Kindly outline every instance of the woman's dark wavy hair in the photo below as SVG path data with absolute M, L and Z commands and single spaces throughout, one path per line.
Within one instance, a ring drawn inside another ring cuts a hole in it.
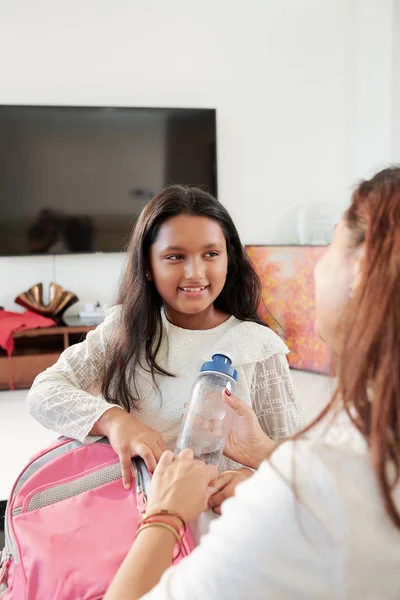
M 149 249 L 156 240 L 161 227 L 168 219 L 184 214 L 210 218 L 219 223 L 226 240 L 228 259 L 228 272 L 224 288 L 214 303 L 215 307 L 243 321 L 250 321 L 265 325 L 257 313 L 261 300 L 261 283 L 242 245 L 236 228 L 228 212 L 218 200 L 202 189 L 180 185 L 171 185 L 161 190 L 145 207 L 140 215 L 132 234 L 128 249 L 128 261 L 121 284 L 117 301 L 123 307 L 116 343 L 107 362 L 102 387 L 102 393 L 108 402 L 119 405 L 129 411 L 130 407 L 140 407 L 140 401 L 136 377 L 138 365 L 150 373 L 157 388 L 156 375 L 174 376 L 157 363 L 157 355 L 162 341 L 162 325 L 161 314 L 162 300 L 153 282 L 146 279 L 146 270 L 149 266 Z

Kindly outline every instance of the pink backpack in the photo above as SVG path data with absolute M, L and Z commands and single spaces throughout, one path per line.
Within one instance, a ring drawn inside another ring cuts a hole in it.
M 65 438 L 61 438 L 31 459 L 16 481 L 7 505 L 5 521 L 5 547 L 0 558 L 0 600 L 94 600 L 101 599 L 134 540 L 137 524 L 145 510 L 147 489 L 151 478 L 142 460 L 135 457 L 132 464 L 135 481 L 130 491 L 123 488 L 118 457 L 105 438 L 89 444 Z M 193 542 L 188 531 L 184 541 L 186 555 L 193 549 Z

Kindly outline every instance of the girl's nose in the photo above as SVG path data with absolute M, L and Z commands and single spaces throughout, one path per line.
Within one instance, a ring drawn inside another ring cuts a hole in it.
M 203 262 L 200 258 L 186 261 L 185 270 L 185 277 L 189 279 L 195 280 L 199 282 L 204 278 L 205 270 Z

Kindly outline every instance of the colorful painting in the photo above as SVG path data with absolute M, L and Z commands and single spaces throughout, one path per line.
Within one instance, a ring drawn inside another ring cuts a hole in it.
M 313 271 L 316 263 L 327 247 L 313 246 L 247 246 L 246 250 L 260 276 L 263 288 L 263 302 L 260 308 L 260 314 L 267 324 L 283 338 L 290 350 L 288 357 L 289 364 L 292 368 L 325 374 L 329 373 L 331 360 L 329 348 L 314 333 L 315 311 Z

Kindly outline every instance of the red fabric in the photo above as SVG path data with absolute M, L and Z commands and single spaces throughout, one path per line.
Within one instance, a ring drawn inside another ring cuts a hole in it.
M 11 312 L 13 311 L 0 310 L 0 347 L 4 349 L 10 357 L 14 349 L 14 345 L 13 332 L 52 326 L 56 324 L 54 320 L 34 313 L 30 311 L 24 311 L 23 313 Z

